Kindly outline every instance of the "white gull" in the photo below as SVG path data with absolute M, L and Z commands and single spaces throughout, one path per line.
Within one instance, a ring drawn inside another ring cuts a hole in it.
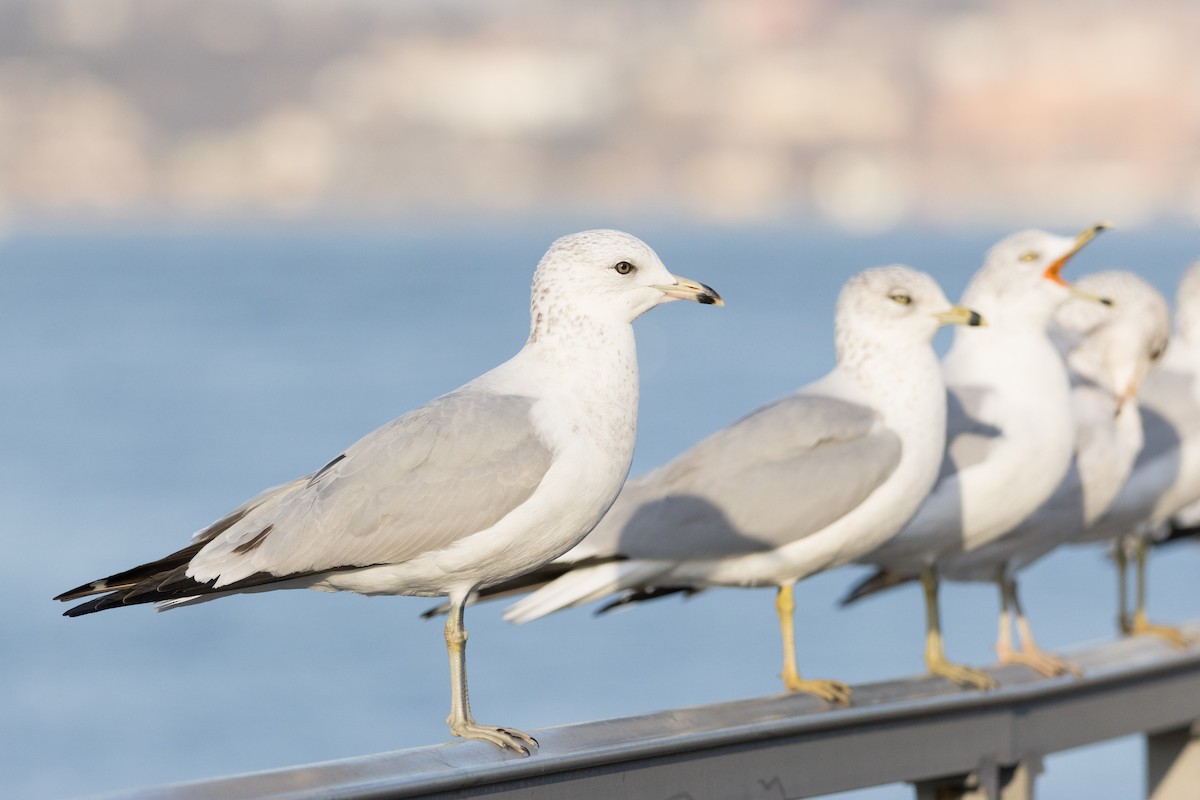
M 622 593 L 614 605 L 713 586 L 777 587 L 777 609 L 784 647 L 783 681 L 789 690 L 810 692 L 833 702 L 848 703 L 849 688 L 837 681 L 801 679 L 796 667 L 793 637 L 793 584 L 806 576 L 850 562 L 891 536 L 913 513 L 936 478 L 944 447 L 945 391 L 931 339 L 943 323 L 979 324 L 978 314 L 950 304 L 931 277 L 903 266 L 870 269 L 848 281 L 839 298 L 836 313 L 837 367 L 825 377 L 715 433 L 665 465 L 628 483 L 612 509 L 588 538 L 559 561 L 497 590 L 502 594 L 551 581 L 507 610 L 506 618 L 521 623 L 563 608 Z
M 1119 626 L 1124 633 L 1160 635 L 1180 647 L 1188 645 L 1191 639 L 1174 627 L 1150 623 L 1146 614 L 1146 560 L 1148 543 L 1168 535 L 1172 518 L 1181 516 L 1185 525 L 1200 499 L 1200 261 L 1187 269 L 1176 291 L 1175 331 L 1160 366 L 1147 377 L 1139 393 L 1144 443 L 1129 477 L 1106 513 L 1098 522 L 1075 537 L 1074 542 L 1114 542 L 1119 574 Z M 1136 598 L 1132 615 L 1127 612 L 1126 565 L 1131 554 L 1136 564 Z
M 875 591 L 919 575 L 923 584 L 926 615 L 925 661 L 929 671 L 964 685 L 991 688 L 995 680 L 981 671 L 950 662 L 944 652 L 937 598 L 937 567 L 944 559 L 982 546 L 1013 529 L 1045 502 L 1065 475 L 1074 451 L 1074 428 L 1066 367 L 1046 328 L 1058 307 L 1076 292 L 1060 275 L 1065 262 L 1106 226 L 1096 224 L 1072 239 L 1037 230 L 1026 230 L 1006 237 L 990 249 L 984 263 L 964 292 L 962 301 L 987 317 L 990 326 L 972 335 L 958 334 L 942 365 L 949 396 L 946 458 L 940 479 L 913 519 L 896 536 L 860 560 L 881 568 L 852 589 L 844 602 L 851 602 Z
M 1022 663 L 1050 676 L 1079 668 L 1038 647 L 1019 599 L 1016 574 L 1096 522 L 1109 507 L 1125 482 L 1143 443 L 1142 422 L 1137 399 L 1138 386 L 1166 349 L 1170 325 L 1168 305 L 1162 295 L 1142 278 L 1125 271 L 1107 271 L 1086 276 L 1075 285 L 1082 291 L 1114 301 L 1109 306 L 1074 298 L 1059 308 L 1050 333 L 1067 360 L 1071 382 L 1071 401 L 1076 433 L 1075 455 L 1066 474 L 1047 501 L 1011 531 L 985 545 L 941 560 L 938 571 L 943 579 L 955 581 L 996 581 L 1000 594 L 999 633 L 996 648 L 1000 663 Z M 1013 649 L 1011 613 L 1015 613 L 1019 649 Z
M 615 231 L 589 231 L 557 239 L 538 264 L 532 287 L 530 336 L 511 360 L 367 435 L 313 474 L 264 492 L 194 536 L 192 544 L 159 560 L 81 586 L 56 597 L 65 601 L 105 593 L 66 612 L 71 617 L 130 604 L 157 602 L 160 608 L 197 603 L 237 593 L 293 588 L 352 591 L 370 595 L 448 596 L 450 607 L 445 633 L 451 664 L 452 708 L 448 722 L 454 736 L 483 740 L 527 755 L 537 742 L 519 730 L 476 724 L 468 705 L 463 608 L 472 592 L 531 570 L 572 547 L 595 525 L 617 496 L 630 465 L 635 440 L 638 378 L 632 320 L 656 305 L 679 297 L 720 306 L 721 300 L 709 287 L 671 275 L 650 248 L 633 236 Z

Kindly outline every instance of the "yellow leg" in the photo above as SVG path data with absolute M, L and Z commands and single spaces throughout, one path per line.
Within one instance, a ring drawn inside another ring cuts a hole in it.
M 1192 638 L 1174 626 L 1150 623 L 1147 618 L 1145 607 L 1146 601 L 1146 566 L 1148 543 L 1144 537 L 1138 537 L 1135 547 L 1136 569 L 1136 606 L 1128 633 L 1132 635 L 1153 635 L 1162 638 L 1177 648 L 1186 649 L 1194 642 Z
M 1132 622 L 1128 610 L 1128 587 L 1127 572 L 1128 562 L 1124 538 L 1119 538 L 1116 543 L 1115 559 L 1118 576 L 1118 614 L 1117 619 L 1119 632 L 1124 635 L 1130 635 L 1132 631 Z
M 942 676 L 962 686 L 984 689 L 995 688 L 998 684 L 992 677 L 979 670 L 951 662 L 946 659 L 940 626 L 940 616 L 938 606 L 938 581 L 935 566 L 926 566 L 922 571 L 921 579 L 924 592 L 926 615 L 926 637 L 925 660 L 927 668 L 932 674 Z
M 783 671 L 781 676 L 787 689 L 792 692 L 803 692 L 813 694 L 829 702 L 848 707 L 850 701 L 851 689 L 846 683 L 830 680 L 804 679 L 798 673 L 795 655 L 793 585 L 789 583 L 779 586 L 777 594 L 776 605 L 782 636 L 784 655 Z
M 1002 634 L 997 643 L 997 654 L 1001 664 L 1023 664 L 1049 677 L 1069 673 L 1077 677 L 1082 676 L 1082 670 L 1079 666 L 1060 657 L 1042 650 L 1036 643 L 1030 626 L 1020 603 L 1015 579 L 1008 576 L 1006 568 L 1001 567 L 996 577 L 1001 595 L 1001 614 Z M 1014 651 L 1012 647 L 1008 624 L 1010 603 L 1016 614 L 1016 624 L 1020 647 Z
M 470 710 L 465 663 L 465 647 L 467 639 L 467 632 L 463 624 L 463 613 L 466 597 L 449 597 L 450 605 L 445 630 L 445 638 L 450 661 L 452 692 L 452 708 L 447 721 L 450 726 L 452 735 L 466 739 L 475 739 L 489 742 L 504 749 L 511 750 L 526 757 L 539 745 L 534 738 L 513 728 L 480 725 L 475 722 Z
M 1005 663 L 1014 651 L 1011 632 L 1012 628 L 1009 597 L 1007 589 L 1007 575 L 1004 566 L 997 567 L 996 581 L 999 592 L 1000 604 L 999 623 L 996 650 L 1000 663 Z

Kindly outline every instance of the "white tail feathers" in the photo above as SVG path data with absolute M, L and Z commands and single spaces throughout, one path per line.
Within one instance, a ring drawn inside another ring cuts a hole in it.
M 651 562 L 622 561 L 605 563 L 577 569 L 563 575 L 508 607 L 503 614 L 504 619 L 515 624 L 529 622 L 557 611 L 594 601 L 627 588 L 633 588 L 663 572 L 663 564 Z

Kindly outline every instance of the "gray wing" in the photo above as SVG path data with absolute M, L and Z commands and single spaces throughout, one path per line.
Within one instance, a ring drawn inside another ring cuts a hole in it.
M 658 470 L 630 483 L 602 524 L 615 552 L 638 559 L 691 559 L 714 558 L 768 550 L 817 532 L 856 507 L 892 474 L 900 460 L 901 443 L 897 434 L 880 426 L 877 414 L 865 406 L 826 397 L 796 394 L 773 403 L 709 437 Z
M 1194 383 L 1191 375 L 1160 367 L 1148 374 L 1139 392 L 1139 404 L 1143 409 L 1149 408 L 1153 414 L 1150 420 L 1144 420 L 1144 443 L 1138 462 L 1145 462 L 1171 453 L 1179 448 L 1182 442 L 1197 426 L 1200 421 L 1193 390 Z
M 960 386 L 947 389 L 947 421 L 946 452 L 938 478 L 939 482 L 952 474 L 984 461 L 1003 437 L 1003 432 L 995 426 L 985 421 L 985 408 L 989 394 L 987 388 L 972 386 Z
M 1129 534 L 1154 516 L 1156 504 L 1180 478 L 1183 466 L 1183 441 L 1199 416 L 1194 405 L 1191 376 L 1160 367 L 1148 374 L 1139 392 L 1139 409 L 1142 421 L 1143 445 L 1136 458 L 1129 476 L 1106 513 L 1088 529 L 1074 538 L 1077 542 L 1099 541 Z
M 537 434 L 530 417 L 532 398 L 460 391 L 442 397 L 383 426 L 359 441 L 304 483 L 288 484 L 287 491 L 253 509 L 237 526 L 215 538 L 191 563 L 191 576 L 202 581 L 220 577 L 222 585 L 261 572 L 277 575 L 305 574 L 350 567 L 404 562 L 424 552 L 445 548 L 460 539 L 489 527 L 531 497 L 551 464 L 552 452 Z

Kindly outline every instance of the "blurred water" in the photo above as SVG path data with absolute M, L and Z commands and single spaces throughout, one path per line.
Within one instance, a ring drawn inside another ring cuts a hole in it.
M 534 263 L 554 236 L 576 227 L 541 222 L 514 229 L 400 231 L 296 230 L 14 236 L 0 243 L 0 370 L 6 385 L 0 425 L 0 576 L 5 612 L 0 621 L 0 773 L 13 797 L 69 796 L 365 754 L 445 740 L 448 682 L 440 624 L 419 621 L 426 600 L 283 592 L 236 598 L 158 616 L 145 607 L 67 621 L 49 597 L 71 586 L 174 550 L 194 530 L 262 488 L 314 469 L 370 429 L 495 365 L 519 348 L 527 332 L 528 283 Z M 721 311 L 678 302 L 637 322 L 644 385 L 636 472 L 656 465 L 720 425 L 824 372 L 832 362 L 831 305 L 841 281 L 862 267 L 899 260 L 929 270 L 956 296 L 998 232 L 908 233 L 864 240 L 787 230 L 725 231 L 679 225 L 637 228 L 675 272 L 713 284 L 729 302 Z M 530 728 L 778 692 L 779 655 L 772 592 L 720 590 L 594 619 L 586 608 L 518 628 L 500 621 L 498 604 L 469 610 L 472 697 L 479 720 Z M 858 571 L 842 570 L 802 583 L 797 591 L 802 672 L 860 682 L 921 671 L 921 615 L 917 593 L 908 587 L 845 612 L 833 604 Z M 1049 647 L 1110 636 L 1113 577 L 1097 550 L 1058 553 L 1030 571 L 1022 589 L 1041 639 Z M 1138 740 L 1124 740 L 1051 758 L 1042 781 L 1050 796 L 1129 797 L 1140 791 L 1142 776 Z M 1116 232 L 1084 251 L 1069 274 L 1116 266 L 1138 269 L 1168 294 L 1197 248 L 1195 231 Z M 974 662 L 990 661 L 996 603 L 988 586 L 949 587 L 944 598 L 950 654 Z M 1158 618 L 1196 617 L 1199 550 L 1183 544 L 1153 561 L 1152 608 Z M 887 787 L 854 797 L 909 797 L 905 787 Z

